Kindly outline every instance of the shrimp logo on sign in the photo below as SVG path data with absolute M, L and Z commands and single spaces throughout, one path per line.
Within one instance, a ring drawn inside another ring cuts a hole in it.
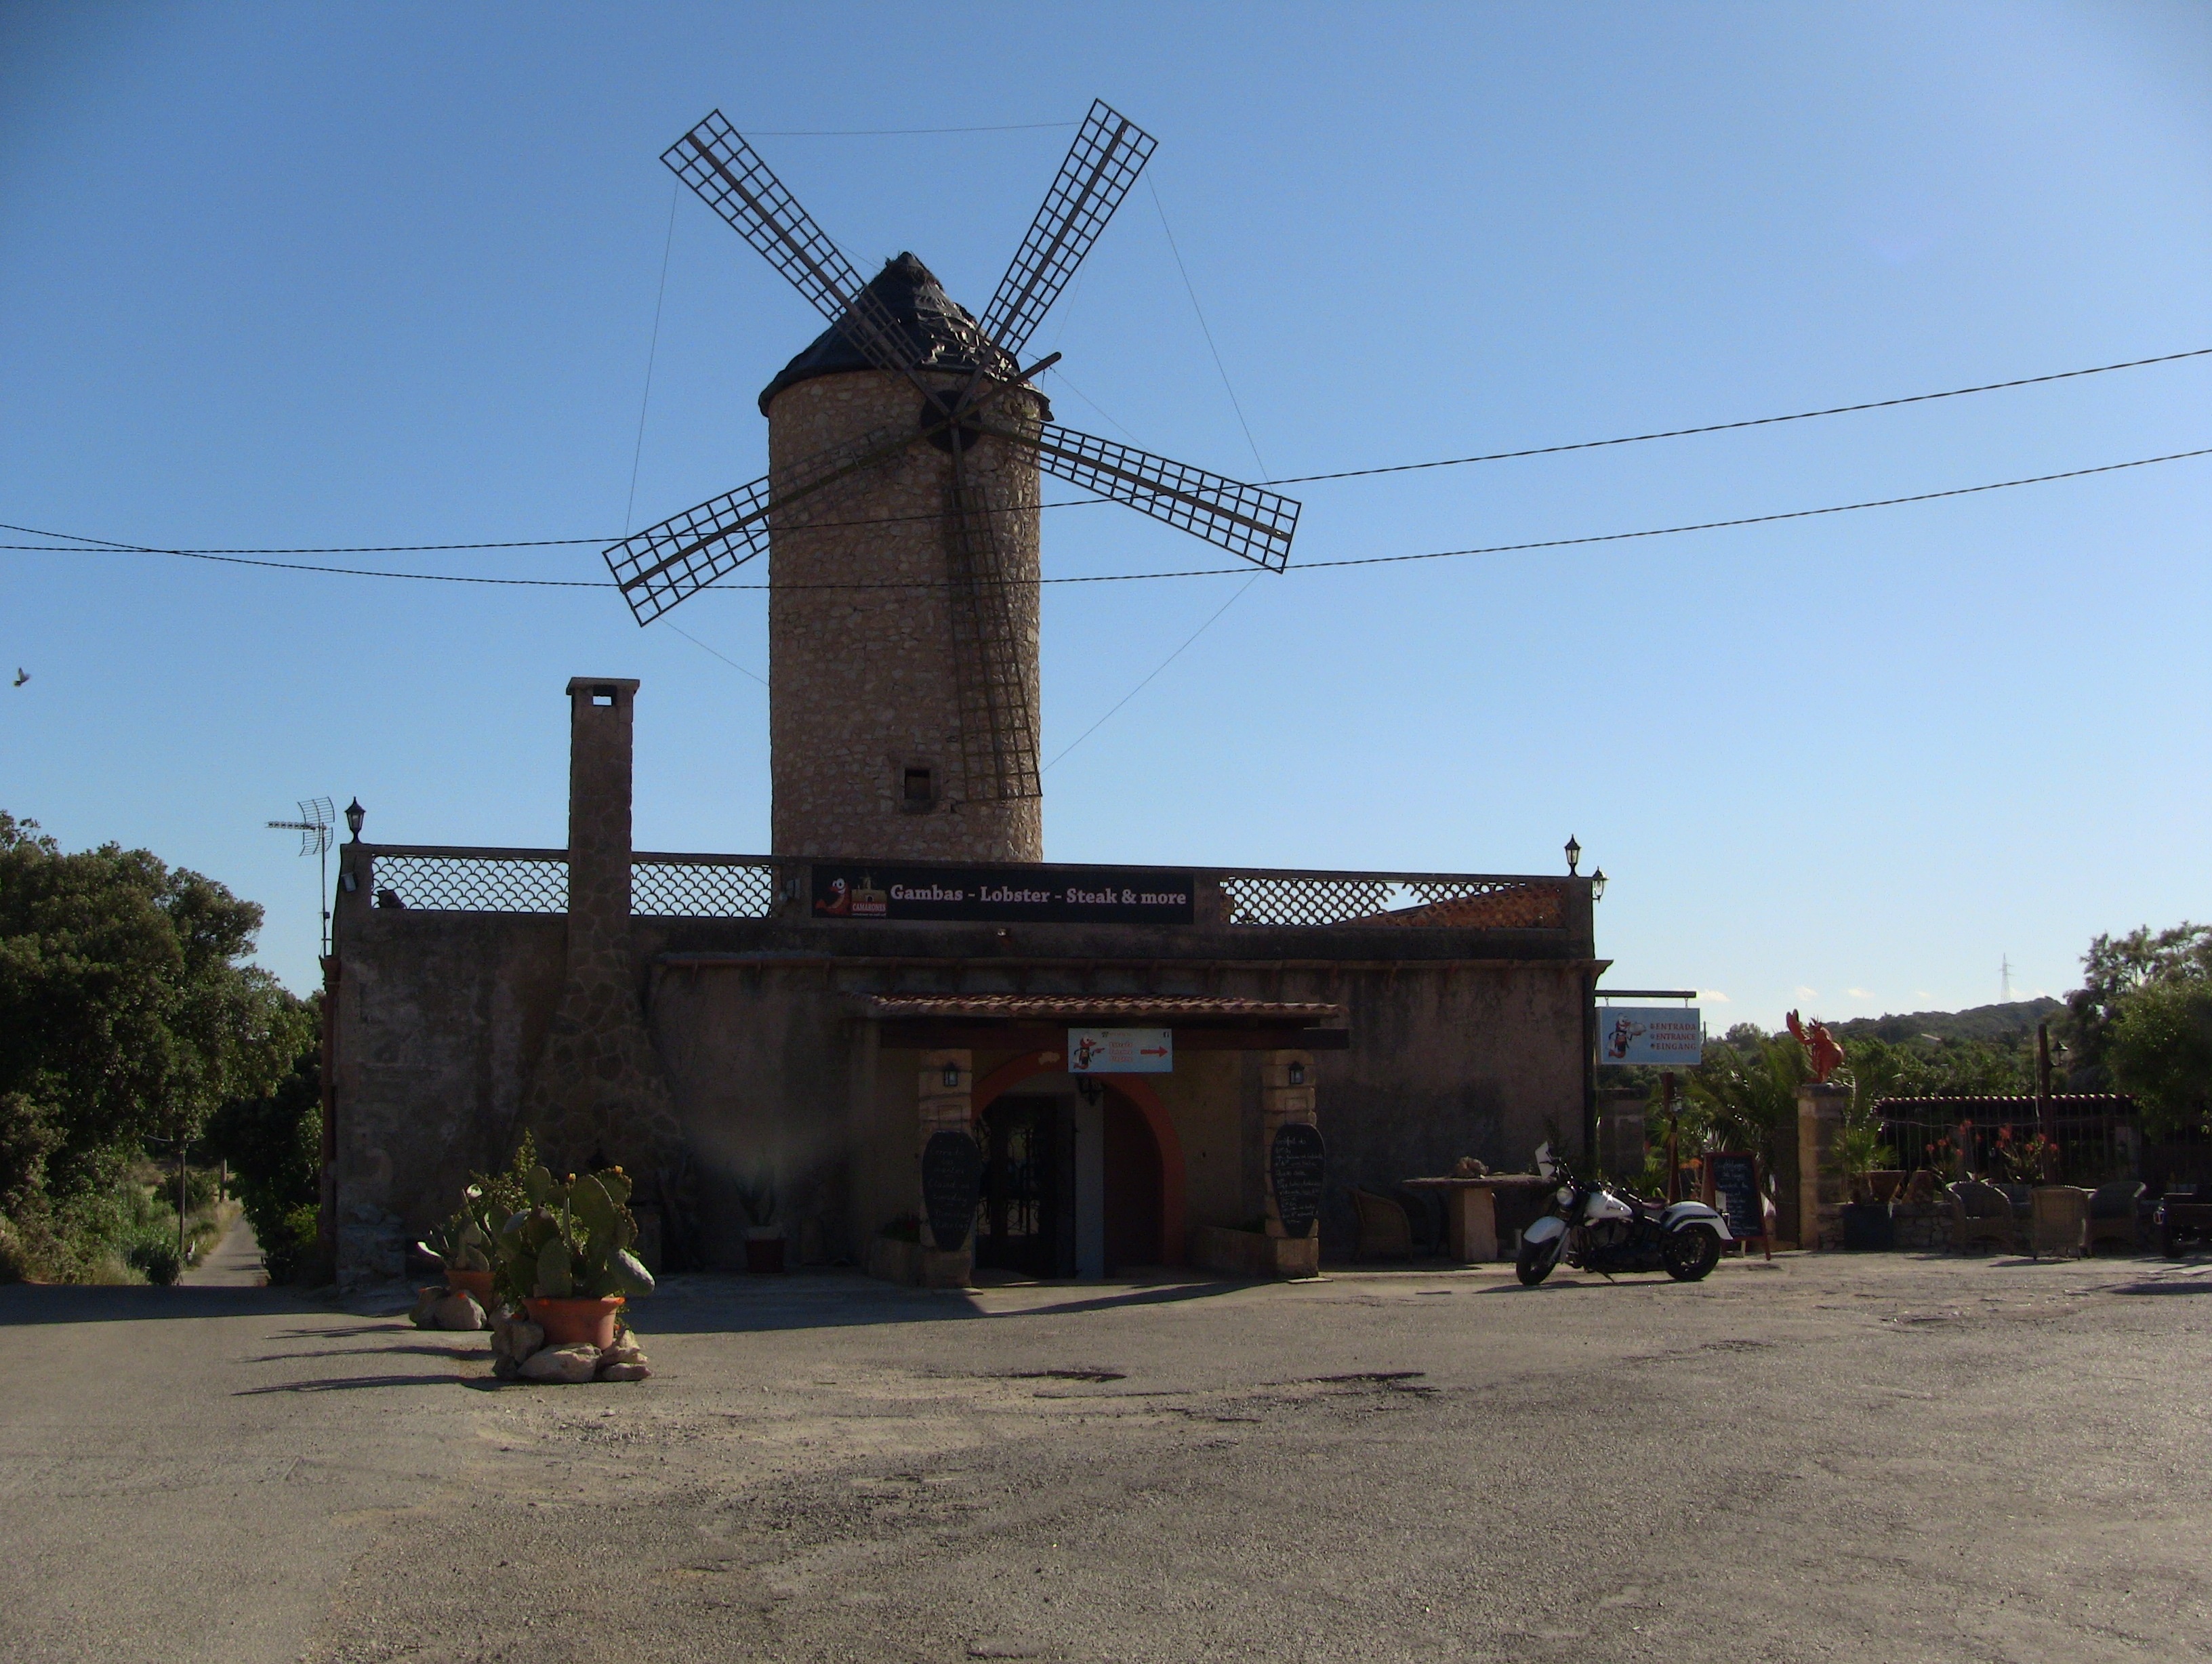
M 1073 1071 L 1078 1072 L 1089 1072 L 1095 1060 L 1104 1049 L 1103 1045 L 1091 1036 L 1085 1035 L 1076 1042 L 1071 1054 Z
M 1626 1060 L 1635 1042 L 1645 1031 L 1644 1027 L 1624 1016 L 1616 1019 L 1607 1042 L 1607 1054 L 1608 1060 L 1617 1062 Z

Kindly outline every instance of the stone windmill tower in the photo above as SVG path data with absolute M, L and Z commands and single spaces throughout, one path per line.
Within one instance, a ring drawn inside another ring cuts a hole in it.
M 769 427 L 769 473 L 608 549 L 605 558 L 641 625 L 761 553 L 769 553 L 774 853 L 1027 862 L 1042 859 L 1038 653 L 1041 471 L 1138 509 L 1274 571 L 1285 567 L 1299 505 L 1269 490 L 1056 425 L 1033 380 L 1058 354 L 1022 367 L 1018 355 L 1152 154 L 1155 140 L 1101 102 L 1094 104 L 1039 211 L 980 320 L 953 302 L 919 258 L 902 253 L 866 283 L 718 112 L 672 145 L 662 160 L 792 282 L 831 325 L 760 394 Z

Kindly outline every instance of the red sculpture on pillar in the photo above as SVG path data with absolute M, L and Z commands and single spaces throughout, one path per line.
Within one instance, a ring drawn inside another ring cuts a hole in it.
M 1825 1084 L 1835 1069 L 1844 1061 L 1844 1051 L 1825 1024 L 1815 1019 L 1808 1028 L 1801 1023 L 1798 1012 L 1793 1010 L 1787 1014 L 1786 1022 L 1790 1032 L 1808 1051 L 1815 1084 Z

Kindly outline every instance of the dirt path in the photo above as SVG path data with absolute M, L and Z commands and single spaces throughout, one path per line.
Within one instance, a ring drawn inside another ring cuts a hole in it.
M 233 1288 L 261 1287 L 268 1279 L 259 1246 L 250 1224 L 242 1212 L 238 1215 L 228 1231 L 199 1264 L 184 1272 L 179 1281 L 192 1287 Z

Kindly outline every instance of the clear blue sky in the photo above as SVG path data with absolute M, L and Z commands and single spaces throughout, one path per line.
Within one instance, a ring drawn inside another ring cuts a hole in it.
M 635 452 L 673 185 L 657 154 L 713 106 L 726 112 L 862 268 L 910 247 L 980 308 L 1067 143 L 1065 129 L 854 138 L 773 132 L 1072 122 L 1102 95 L 1160 137 L 1151 173 L 1036 340 L 1065 353 L 1061 418 L 1237 475 L 1289 476 L 1747 417 L 2212 346 L 2212 11 L 2193 4 L 1876 6 L 673 8 L 9 5 L 0 10 L 0 520 L 171 546 L 312 546 L 618 535 L 763 472 L 760 386 L 821 326 L 806 305 L 688 192 L 676 205 L 652 395 Z M 1939 503 L 1651 541 L 1265 578 L 1046 779 L 1052 859 L 1489 871 L 1554 871 L 1571 831 L 1613 879 L 1598 919 L 1615 984 L 1705 988 L 1711 1023 L 1986 1003 L 2008 955 L 2021 993 L 2069 987 L 2092 933 L 2212 914 L 2212 750 L 2204 715 L 2212 459 Z M 638 841 L 665 850 L 762 850 L 769 814 L 764 689 L 664 625 L 641 632 L 611 592 L 495 589 L 252 571 L 149 556 L 0 555 L 0 666 L 33 680 L 0 691 L 0 805 L 76 847 L 115 838 L 211 873 L 269 907 L 263 958 L 296 987 L 313 979 L 314 866 L 261 824 L 307 794 L 360 795 L 378 840 L 551 846 L 564 841 L 564 681 L 574 672 L 641 677 Z M 2212 445 L 2212 359 L 1744 434 L 1309 487 L 1297 556 L 1316 561 L 1608 532 L 1935 490 Z M 1242 578 L 1057 588 L 1045 607 L 1045 752 L 1054 757 L 1224 604 Z M 1201 547 L 1118 507 L 1050 515 L 1049 573 L 1214 566 Z M 761 596 L 698 597 L 672 622 L 750 671 L 766 669 Z M 605 577 L 587 547 L 353 562 L 479 574 Z M 1162 229 L 1164 211 L 1252 433 L 1248 444 Z

